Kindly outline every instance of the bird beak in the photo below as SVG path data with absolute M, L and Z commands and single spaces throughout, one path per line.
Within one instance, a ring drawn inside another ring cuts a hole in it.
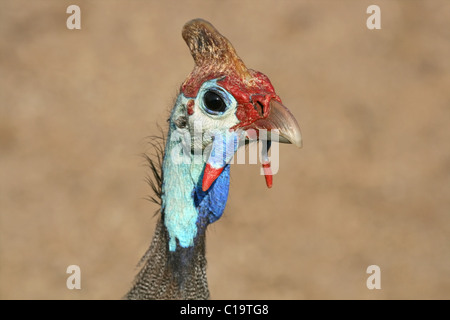
M 300 128 L 295 118 L 289 110 L 283 104 L 273 99 L 269 103 L 270 107 L 270 111 L 267 117 L 259 119 L 242 129 L 247 131 L 250 129 L 254 129 L 257 131 L 262 129 L 267 130 L 267 139 L 271 141 L 271 131 L 278 130 L 279 137 L 278 142 L 283 143 L 288 143 L 293 144 L 300 148 L 302 147 L 302 140 Z
M 261 153 L 262 165 L 267 187 L 271 189 L 273 182 L 273 177 L 270 160 L 268 153 L 272 141 L 274 140 L 283 143 L 288 143 L 293 144 L 300 148 L 302 147 L 302 140 L 300 128 L 295 118 L 289 110 L 283 104 L 273 99 L 269 102 L 270 109 L 269 113 L 265 118 L 261 118 L 255 121 L 251 124 L 243 128 L 251 139 L 260 138 L 259 130 L 266 130 L 267 136 L 264 138 L 268 140 L 262 144 Z M 273 133 L 277 132 L 277 138 Z M 256 135 L 256 137 L 252 137 L 252 133 Z

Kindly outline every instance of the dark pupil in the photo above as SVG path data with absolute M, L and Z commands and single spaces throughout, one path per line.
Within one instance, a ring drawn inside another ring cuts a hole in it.
M 212 111 L 221 112 L 225 111 L 226 107 L 226 105 L 223 100 L 219 95 L 214 92 L 210 91 L 209 91 L 205 93 L 204 98 L 204 102 L 207 108 Z

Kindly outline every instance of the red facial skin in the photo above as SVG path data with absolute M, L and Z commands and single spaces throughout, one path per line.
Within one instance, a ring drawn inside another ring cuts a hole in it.
M 250 80 L 243 79 L 235 73 L 222 74 L 218 73 L 202 73 L 204 76 L 199 76 L 200 72 L 194 72 L 196 73 L 186 80 L 181 88 L 182 93 L 187 97 L 195 98 L 201 85 L 206 81 L 210 80 L 224 78 L 216 82 L 234 96 L 237 102 L 236 116 L 240 122 L 231 129 L 246 127 L 259 119 L 267 117 L 270 113 L 270 100 L 273 99 L 281 103 L 281 100 L 275 91 L 270 81 L 267 76 L 260 72 L 248 69 L 251 76 Z M 190 115 L 188 106 L 188 114 Z
M 193 114 L 194 112 L 194 104 L 195 104 L 194 100 L 189 100 L 187 104 L 187 112 L 189 116 Z

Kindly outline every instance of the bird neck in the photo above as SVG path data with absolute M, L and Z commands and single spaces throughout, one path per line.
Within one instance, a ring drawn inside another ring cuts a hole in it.
M 207 191 L 202 191 L 202 183 L 205 164 L 204 157 L 196 155 L 192 150 L 190 137 L 187 130 L 180 130 L 175 121 L 176 113 L 174 113 L 170 123 L 163 163 L 164 178 L 162 184 L 162 225 L 164 237 L 159 240 L 166 242 L 167 256 L 167 269 L 180 291 L 184 292 L 196 282 L 204 284 L 207 290 L 205 247 L 205 234 L 207 226 L 220 218 L 225 208 L 228 196 L 230 177 L 230 166 L 226 166 L 221 174 Z
M 155 229 L 155 233 L 150 247 L 140 262 L 146 262 L 137 276 L 131 289 L 124 298 L 134 300 L 173 300 L 177 299 L 186 300 L 201 300 L 209 298 L 209 292 L 206 274 L 206 267 L 204 235 L 196 238 L 196 245 L 188 250 L 184 256 L 190 258 L 190 263 L 185 266 L 181 267 L 182 263 L 180 259 L 183 255 L 173 253 L 169 251 L 168 244 L 169 237 L 163 219 L 159 219 Z
M 209 299 L 209 292 L 206 273 L 205 240 L 205 232 L 208 225 L 220 218 L 224 208 L 228 194 L 229 178 L 229 166 L 226 167 L 221 175 L 207 192 L 203 192 L 201 186 L 204 164 L 197 164 L 193 166 L 172 162 L 169 158 L 174 146 L 169 138 L 166 146 L 162 169 L 161 215 L 158 220 L 153 239 L 149 249 L 141 260 L 144 265 L 137 276 L 133 286 L 126 296 L 127 299 Z M 186 219 L 188 214 L 192 215 L 190 220 Z
M 169 119 L 169 129 L 162 162 L 162 168 L 158 168 L 150 161 L 150 165 L 157 181 L 157 185 L 152 187 L 156 194 L 161 200 L 161 216 L 157 224 L 152 242 L 147 252 L 141 260 L 144 266 L 136 277 L 134 285 L 125 297 L 129 299 L 205 299 L 209 298 L 209 293 L 206 274 L 205 235 L 207 226 L 220 218 L 224 210 L 228 196 L 230 177 L 230 168 L 227 164 L 220 175 L 206 192 L 202 190 L 202 183 L 205 166 L 205 162 L 202 155 L 196 156 L 192 149 L 189 131 L 183 118 L 186 113 L 185 106 L 180 95 Z M 161 175 L 155 173 L 161 170 Z
M 230 178 L 229 171 L 229 165 L 225 166 L 223 171 L 212 186 L 206 191 L 202 191 L 202 181 L 207 158 L 197 154 L 193 149 L 194 140 L 192 140 L 189 129 L 185 126 L 180 127 L 179 123 L 184 114 L 181 103 L 175 108 L 171 116 L 163 163 L 164 178 L 162 184 L 162 208 L 164 223 L 169 235 L 168 247 L 170 252 L 176 252 L 178 248 L 188 249 L 194 246 L 196 237 L 204 234 L 207 226 L 221 217 L 225 207 L 228 195 Z

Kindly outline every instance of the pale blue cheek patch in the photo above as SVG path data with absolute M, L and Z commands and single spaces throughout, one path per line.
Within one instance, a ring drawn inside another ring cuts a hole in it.
M 213 135 L 214 138 L 210 155 L 208 159 L 207 164 L 208 164 L 215 169 L 223 168 L 226 164 L 230 163 L 230 162 L 233 157 L 239 146 L 239 140 L 243 132 L 232 131 L 232 132 L 227 131 L 225 132 L 219 132 Z
M 164 223 L 169 234 L 169 251 L 175 251 L 177 244 L 177 239 L 180 246 L 185 247 L 193 246 L 193 240 L 197 233 L 197 228 L 196 223 L 198 215 L 192 197 L 192 191 L 194 184 L 191 178 L 190 169 L 190 164 L 182 163 L 176 163 L 171 158 L 171 152 L 167 152 L 163 164 L 163 169 L 165 173 L 163 185 L 163 194 L 162 198 L 163 202 L 164 218 Z M 169 141 L 168 145 L 169 149 L 174 147 L 175 142 Z

